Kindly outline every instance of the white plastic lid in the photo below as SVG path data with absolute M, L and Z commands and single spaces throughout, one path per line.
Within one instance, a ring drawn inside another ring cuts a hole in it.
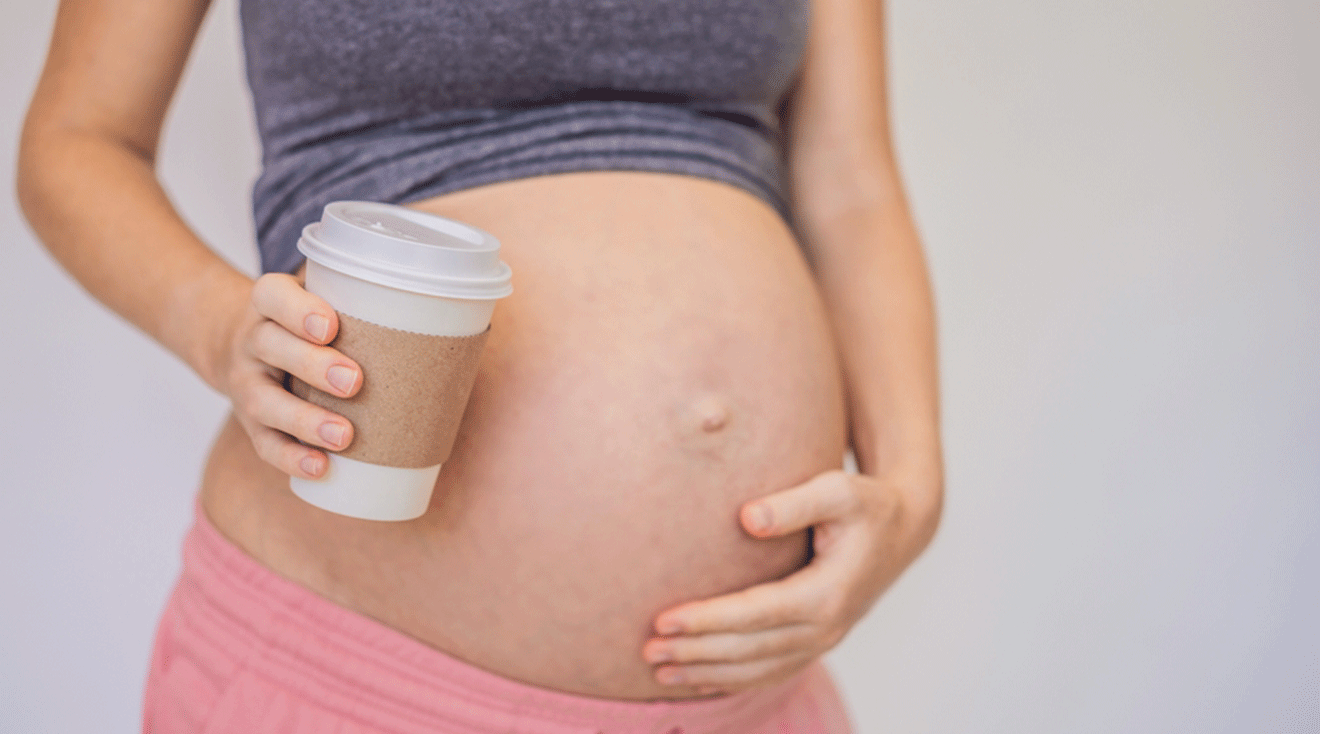
M 466 299 L 496 299 L 512 293 L 510 268 L 499 259 L 499 240 L 483 230 L 442 217 L 388 204 L 357 201 L 338 201 L 325 206 L 321 221 L 306 225 L 297 246 L 300 252 L 327 267 L 372 283 L 421 294 Z

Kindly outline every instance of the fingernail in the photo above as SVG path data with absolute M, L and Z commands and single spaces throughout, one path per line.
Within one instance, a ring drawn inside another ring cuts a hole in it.
M 318 314 L 310 314 L 305 319 L 304 326 L 308 334 L 319 341 L 323 341 L 327 338 L 329 325 L 328 319 Z
M 658 664 L 672 662 L 674 659 L 672 652 L 666 649 L 653 649 L 647 653 L 646 659 L 650 664 Z
M 327 373 L 327 379 L 329 383 L 343 394 L 347 394 L 356 380 L 356 371 L 351 368 L 340 365 L 330 367 Z
M 679 634 L 682 630 L 682 625 L 676 621 L 669 620 L 659 623 L 657 626 L 657 632 L 662 635 L 672 635 Z
M 748 516 L 749 529 L 759 532 L 764 531 L 769 529 L 772 523 L 772 514 L 770 508 L 763 504 L 756 504 L 749 509 Z
M 667 668 L 659 671 L 656 678 L 663 684 L 672 685 L 686 683 L 687 677 L 681 668 Z
M 343 425 L 332 421 L 328 421 L 321 424 L 318 429 L 318 434 L 322 440 L 334 447 L 338 447 L 342 445 L 346 437 L 347 430 Z
M 307 455 L 301 460 L 300 465 L 303 471 L 309 475 L 316 476 L 320 472 L 322 463 L 319 457 L 312 455 Z

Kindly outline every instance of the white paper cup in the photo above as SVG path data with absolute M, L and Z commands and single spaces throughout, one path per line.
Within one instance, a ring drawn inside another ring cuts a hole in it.
M 511 272 L 499 258 L 499 242 L 489 233 L 449 219 L 387 204 L 346 201 L 326 205 L 321 221 L 306 226 L 297 248 L 308 258 L 305 289 L 325 299 L 336 311 L 382 326 L 436 336 L 467 336 L 483 332 L 489 325 L 497 299 L 511 294 Z M 426 512 L 441 466 L 406 468 L 377 465 L 327 452 L 329 464 L 321 479 L 290 478 L 291 491 L 310 504 L 335 513 L 363 519 L 398 521 L 417 518 Z

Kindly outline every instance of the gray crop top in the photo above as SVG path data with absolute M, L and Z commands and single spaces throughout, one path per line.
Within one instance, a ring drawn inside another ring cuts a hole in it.
M 325 203 L 345 199 L 403 203 L 502 180 L 581 170 L 640 170 L 687 174 L 731 183 L 763 198 L 791 223 L 785 192 L 777 107 L 799 72 L 809 16 L 807 0 L 241 0 L 241 17 L 247 68 L 263 150 L 263 170 L 252 192 L 262 271 L 294 272 L 303 258 L 295 248 L 302 226 L 318 219 Z

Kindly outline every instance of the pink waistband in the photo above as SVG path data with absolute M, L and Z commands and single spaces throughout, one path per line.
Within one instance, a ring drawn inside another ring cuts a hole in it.
M 210 639 L 209 646 L 243 653 L 242 667 L 292 693 L 349 716 L 388 720 L 397 731 L 439 731 L 635 734 L 710 734 L 751 729 L 805 685 L 829 685 L 828 676 L 818 662 L 790 681 L 768 688 L 702 700 L 633 702 L 573 695 L 519 683 L 472 666 L 363 615 L 340 606 L 272 572 L 224 537 L 212 524 L 198 504 L 195 522 L 184 543 L 184 568 L 179 586 L 196 599 L 191 610 Z

